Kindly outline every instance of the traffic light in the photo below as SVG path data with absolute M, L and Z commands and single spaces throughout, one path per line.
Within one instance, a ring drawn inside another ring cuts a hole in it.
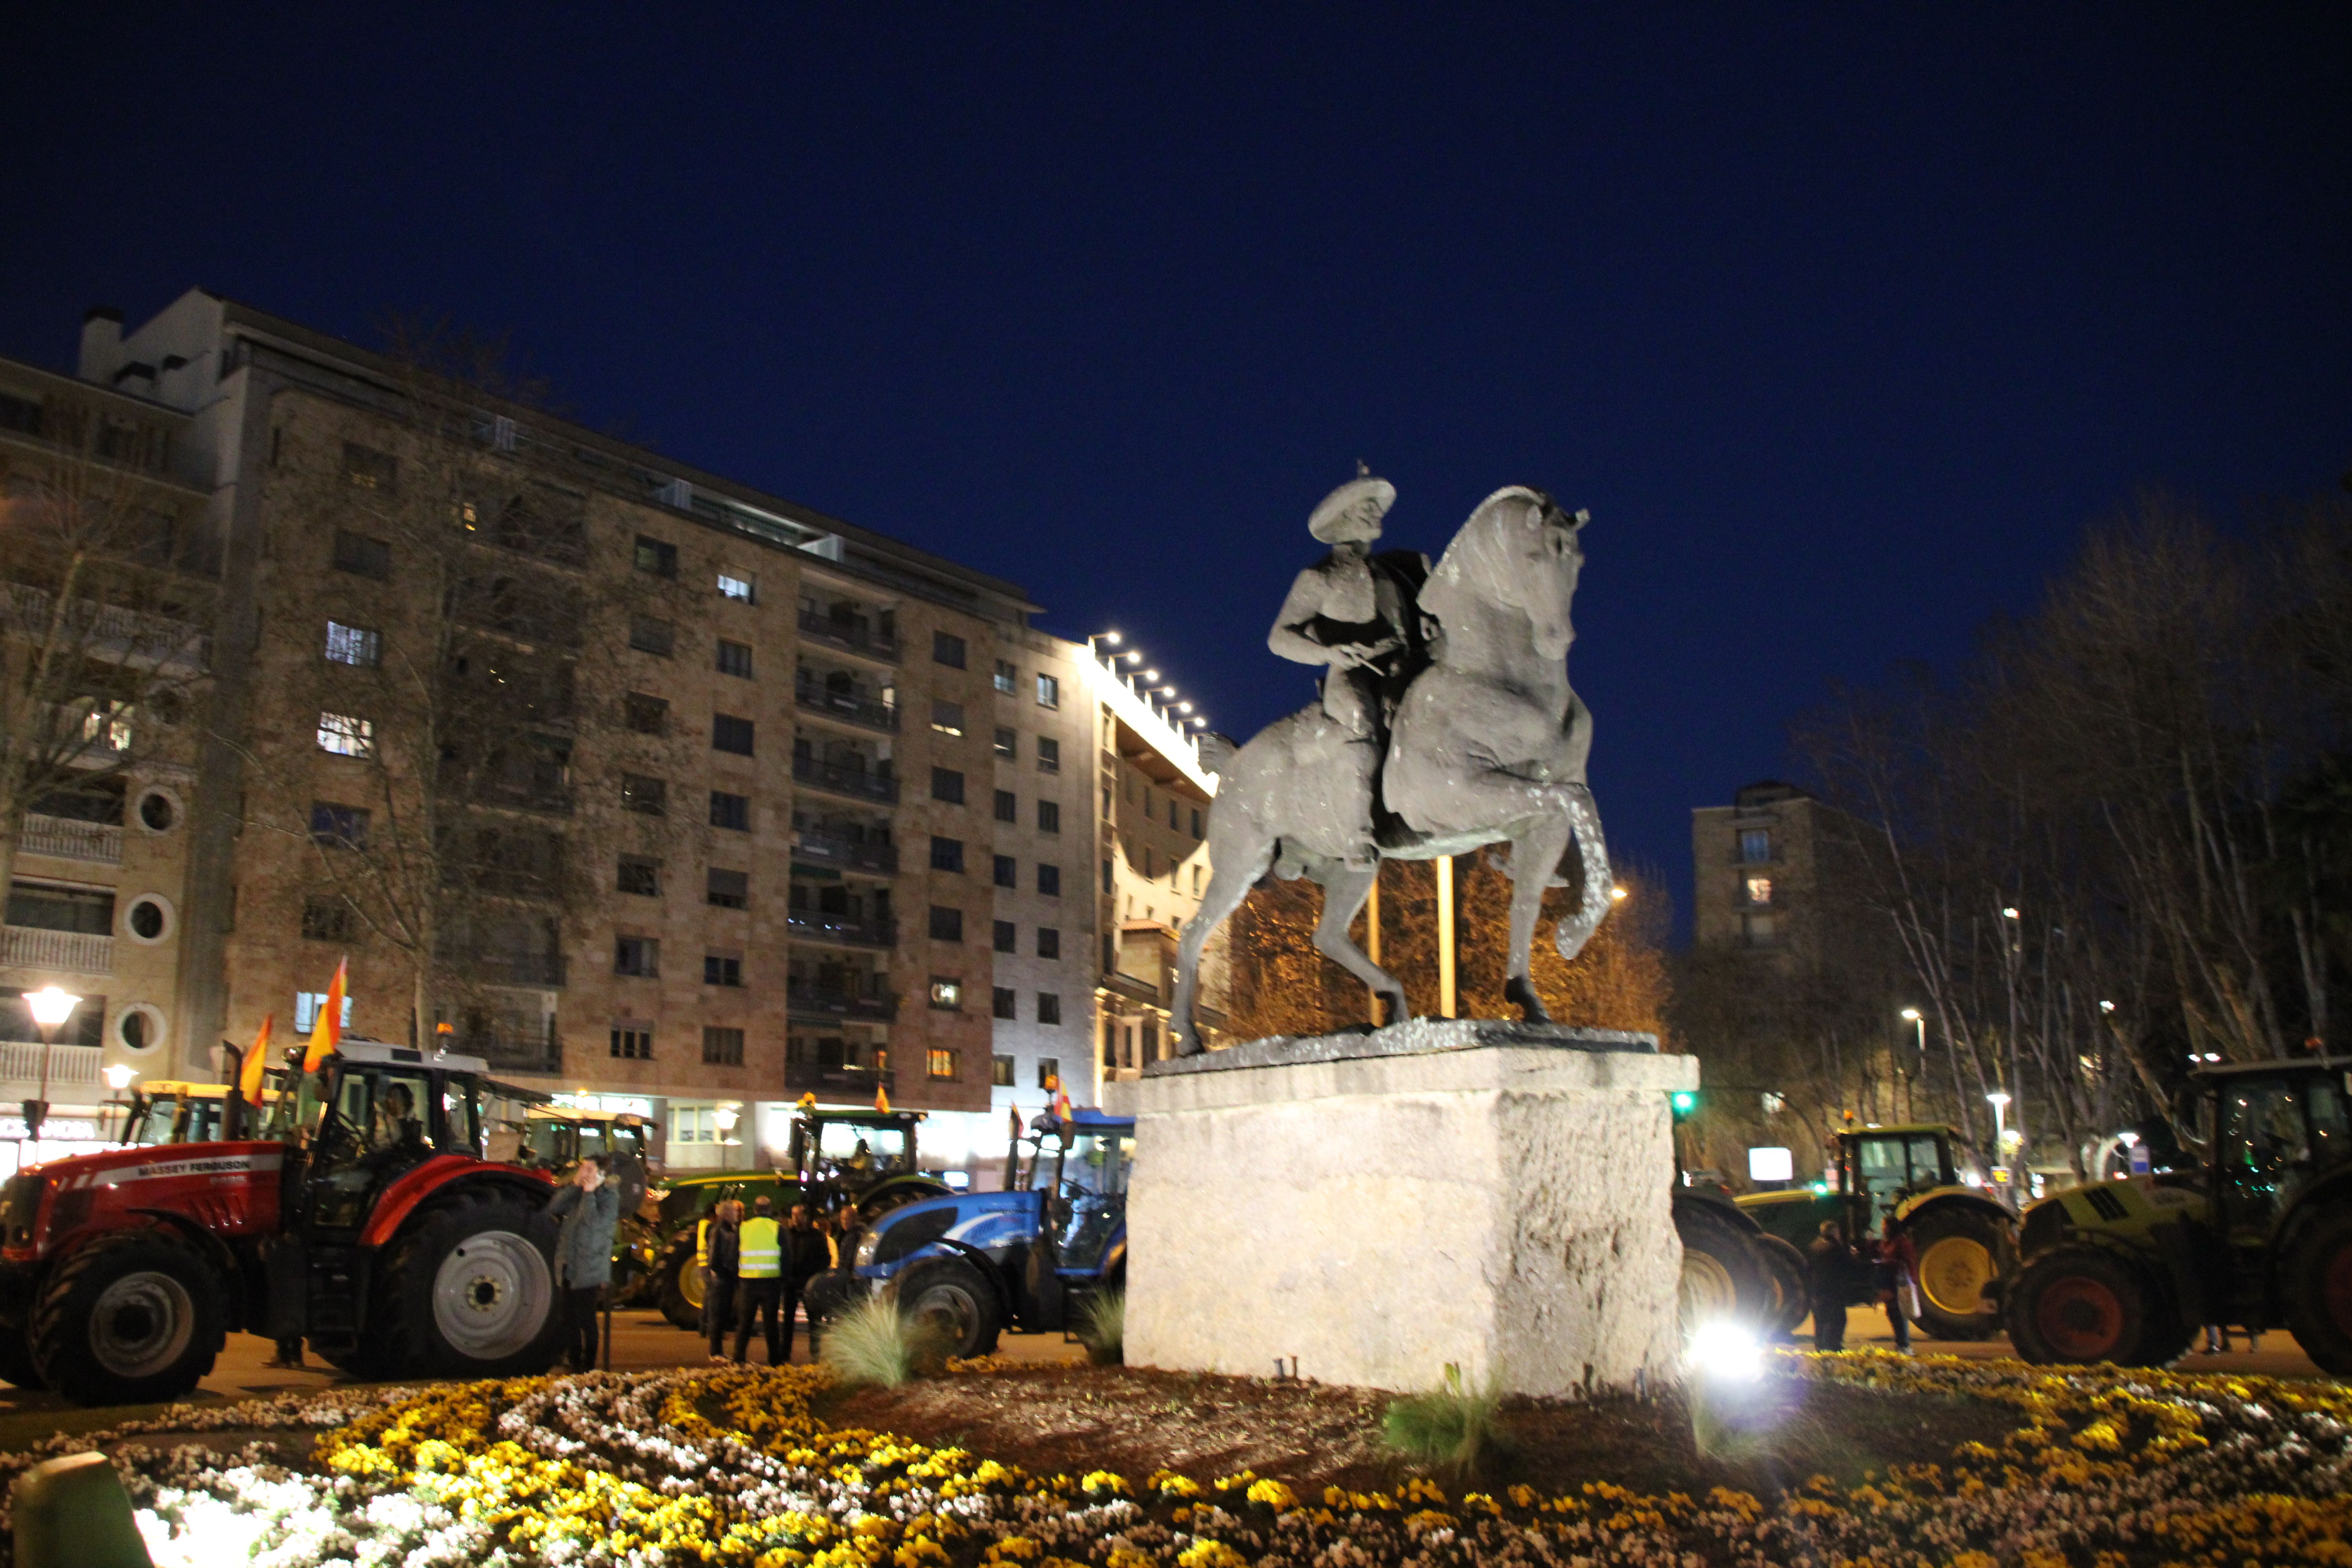
M 1671 1092 L 1670 1100 L 1674 1121 L 1680 1121 L 1687 1118 L 1699 1107 L 1699 1096 L 1696 1090 L 1685 1089 Z

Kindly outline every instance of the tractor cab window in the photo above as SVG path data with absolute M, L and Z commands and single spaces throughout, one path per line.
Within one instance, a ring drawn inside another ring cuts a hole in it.
M 845 1173 L 858 1174 L 893 1173 L 911 1167 L 908 1136 L 904 1128 L 889 1126 L 873 1127 L 844 1122 L 825 1122 L 821 1129 L 817 1152 L 824 1163 Z
M 1131 1172 L 1134 1137 L 1088 1134 L 1076 1140 L 1065 1163 L 1064 1180 L 1084 1191 L 1107 1196 L 1124 1196 Z
M 1855 1185 L 1849 1190 L 1859 1193 L 1868 1204 L 1867 1228 L 1874 1233 L 1881 1227 L 1885 1215 L 1894 1208 L 1901 1196 L 1936 1184 L 1940 1169 L 1934 1138 L 1863 1137 L 1855 1141 Z
M 2227 1185 L 2228 1228 L 2234 1241 L 2257 1242 L 2266 1237 L 2285 1205 L 2313 1171 L 2313 1152 L 2302 1084 L 2294 1081 L 2250 1079 L 2225 1085 L 2221 1099 L 2222 1170 Z
M 2341 1080 L 2317 1077 L 2307 1085 L 2307 1100 L 2311 1127 L 2314 1166 L 2320 1171 L 2331 1170 L 2352 1159 L 2352 1116 Z
M 139 1103 L 126 1142 L 137 1145 L 157 1145 L 170 1143 L 180 1105 L 174 1096 L 142 1100 Z
M 474 1085 L 462 1079 L 444 1078 L 441 1090 L 442 1123 L 445 1132 L 441 1146 L 451 1152 L 463 1152 L 480 1156 L 484 1148 Z
M 1061 1185 L 1053 1207 L 1056 1212 L 1058 1268 L 1097 1271 L 1112 1237 L 1123 1219 L 1126 1192 L 1132 1167 L 1134 1137 L 1089 1133 L 1075 1140 L 1061 1164 Z
M 173 1142 L 185 1143 L 217 1142 L 222 1134 L 223 1102 L 202 1098 L 191 1098 L 183 1103 L 173 1126 Z

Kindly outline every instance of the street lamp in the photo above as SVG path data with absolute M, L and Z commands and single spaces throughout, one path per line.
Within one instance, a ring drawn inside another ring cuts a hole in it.
M 39 1033 L 42 1053 L 37 1098 L 21 1104 L 28 1142 L 37 1142 L 47 1109 L 47 1089 L 51 1046 L 56 1030 L 68 1020 L 82 999 L 52 984 L 38 991 L 25 994 L 24 999 Z
M 1925 1057 L 1925 1020 L 1922 1011 L 1915 1007 L 1906 1007 L 1899 1016 L 1915 1026 L 1917 1059 L 1924 1075 L 1926 1070 Z M 1907 1092 L 1907 1079 L 1903 1081 L 1904 1114 L 1907 1117 L 1911 1114 Z M 1902 1070 L 1898 1068 L 1898 1079 L 1905 1079 Z
M 2004 1089 L 1989 1092 L 1985 1097 L 1992 1106 L 1996 1119 L 1996 1163 L 2000 1162 L 2006 1150 L 2005 1111 L 2012 1098 Z
M 117 1063 L 103 1068 L 103 1075 L 114 1097 L 109 1104 L 120 1104 L 121 1096 L 137 1074 L 136 1070 L 126 1064 Z M 124 1134 L 127 1142 L 129 1132 L 126 1106 Z
M 734 1142 L 731 1136 L 740 1120 L 739 1109 L 732 1105 L 719 1105 L 714 1112 L 714 1122 L 723 1145 Z

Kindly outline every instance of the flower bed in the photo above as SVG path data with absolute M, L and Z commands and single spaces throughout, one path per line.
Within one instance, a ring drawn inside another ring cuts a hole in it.
M 806 1368 L 685 1370 L 257 1401 L 203 1413 L 213 1430 L 331 1425 L 304 1465 L 288 1465 L 257 1446 L 230 1456 L 192 1444 L 162 1455 L 135 1443 L 118 1451 L 160 1563 L 374 1564 L 725 1564 L 758 1568 L 1366 1568 L 1372 1564 L 1828 1564 L 1852 1563 L 2106 1568 L 2173 1563 L 2352 1563 L 2352 1394 L 2337 1385 L 2104 1369 L 2065 1371 L 1853 1352 L 1776 1357 L 1771 1376 L 1837 1381 L 1886 1395 L 1988 1400 L 2013 1412 L 2018 1425 L 2002 1444 L 1966 1443 L 1943 1465 L 1902 1466 L 1849 1487 L 1817 1477 L 1781 1494 L 1643 1495 L 1598 1481 L 1557 1497 L 1511 1486 L 1492 1496 L 1415 1479 L 1381 1491 L 1298 1491 L 1279 1478 L 1028 1474 L 984 1457 L 821 1422 L 809 1406 L 826 1375 Z M 187 1430 L 192 1415 L 146 1424 L 147 1430 Z

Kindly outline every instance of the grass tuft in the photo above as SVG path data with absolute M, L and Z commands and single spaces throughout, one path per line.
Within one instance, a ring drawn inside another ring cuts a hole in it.
M 1510 1452 L 1510 1436 L 1501 1413 L 1502 1393 L 1493 1381 L 1483 1390 L 1465 1389 L 1458 1364 L 1447 1363 L 1444 1383 L 1435 1389 L 1390 1402 L 1381 1424 L 1385 1445 L 1411 1463 L 1450 1471 L 1458 1476 L 1471 1474 Z
M 819 1359 L 848 1384 L 896 1387 L 919 1374 L 939 1359 L 921 1326 L 902 1316 L 893 1302 L 871 1296 L 850 1306 L 827 1325 Z
M 1080 1308 L 1075 1331 L 1093 1364 L 1123 1364 L 1123 1342 L 1125 1298 L 1123 1290 L 1100 1291 L 1089 1296 Z

